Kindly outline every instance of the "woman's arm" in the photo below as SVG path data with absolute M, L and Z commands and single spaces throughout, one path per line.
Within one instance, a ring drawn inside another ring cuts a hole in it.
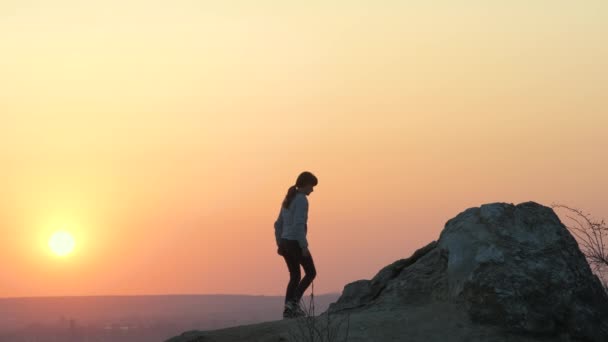
M 282 233 L 283 229 L 283 222 L 281 212 L 282 214 L 282 208 L 279 212 L 278 218 L 275 220 L 274 227 L 275 231 L 275 235 L 277 246 L 279 246 Z
M 295 206 L 294 219 L 294 230 L 297 236 L 298 243 L 303 250 L 307 248 L 308 244 L 306 236 L 307 230 L 308 204 L 308 199 L 304 196 L 300 196 L 300 198 L 296 198 Z

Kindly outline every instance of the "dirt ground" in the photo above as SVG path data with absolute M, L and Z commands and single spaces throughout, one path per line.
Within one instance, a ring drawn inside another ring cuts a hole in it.
M 306 341 L 333 342 L 405 341 L 418 342 L 476 342 L 541 342 L 552 341 L 563 342 L 572 341 L 567 337 L 540 337 L 515 335 L 491 326 L 483 326 L 472 323 L 459 307 L 454 304 L 437 303 L 406 308 L 353 311 L 349 314 L 343 314 L 330 316 L 330 330 L 326 329 L 327 315 L 318 316 L 314 323 L 323 336 L 311 340 L 310 325 L 305 318 L 275 321 L 203 332 L 188 332 L 167 341 L 174 342 L 302 342 Z M 338 335 L 331 339 L 326 338 L 328 330 Z M 345 335 L 348 326 L 348 336 Z

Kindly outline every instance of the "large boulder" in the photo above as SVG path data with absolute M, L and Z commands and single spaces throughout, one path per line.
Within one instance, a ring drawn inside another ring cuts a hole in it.
M 365 310 L 427 304 L 439 301 L 457 303 L 464 308 L 473 322 L 501 327 L 508 331 L 533 336 L 558 336 L 575 340 L 599 342 L 608 341 L 608 298 L 599 280 L 592 272 L 576 241 L 551 208 L 532 202 L 526 202 L 516 205 L 505 203 L 492 203 L 468 209 L 448 221 L 438 240 L 417 251 L 410 258 L 399 260 L 384 268 L 371 280 L 361 280 L 347 285 L 338 301 L 329 307 L 328 312 L 336 313 L 351 310 Z

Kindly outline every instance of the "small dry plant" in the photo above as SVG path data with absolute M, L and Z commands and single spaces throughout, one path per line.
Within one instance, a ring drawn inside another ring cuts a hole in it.
M 565 215 L 570 221 L 564 224 L 574 236 L 578 242 L 581 250 L 587 259 L 591 267 L 594 272 L 602 282 L 604 288 L 608 293 L 608 227 L 603 219 L 598 221 L 592 218 L 590 214 L 585 213 L 581 210 L 560 204 L 551 204 L 552 209 L 561 209 L 565 211 Z
M 290 341 L 297 342 L 347 342 L 349 337 L 350 321 L 350 314 L 331 314 L 328 310 L 319 316 L 315 316 L 314 295 L 314 282 L 308 306 L 304 307 L 305 315 L 295 319 L 294 328 L 289 331 Z

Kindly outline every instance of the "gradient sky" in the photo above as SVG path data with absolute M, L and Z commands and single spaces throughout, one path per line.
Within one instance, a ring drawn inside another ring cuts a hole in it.
M 68 1 L 0 1 L 0 233 L 4 243 L 1 249 L 0 297 L 67 295 L 218 293 L 283 295 L 288 278 L 285 262 L 276 253 L 273 226 L 283 195 L 302 170 L 315 172 L 320 182 L 309 198 L 309 244 L 318 270 L 315 293 L 340 292 L 346 283 L 373 276 L 381 268 L 437 238 L 446 221 L 467 208 L 491 202 L 565 203 L 606 218 L 608 119 L 608 3 L 604 0 L 570 1 L 256 1 Z M 67 258 L 53 257 L 46 245 L 51 233 L 64 225 L 77 239 L 76 251 Z

